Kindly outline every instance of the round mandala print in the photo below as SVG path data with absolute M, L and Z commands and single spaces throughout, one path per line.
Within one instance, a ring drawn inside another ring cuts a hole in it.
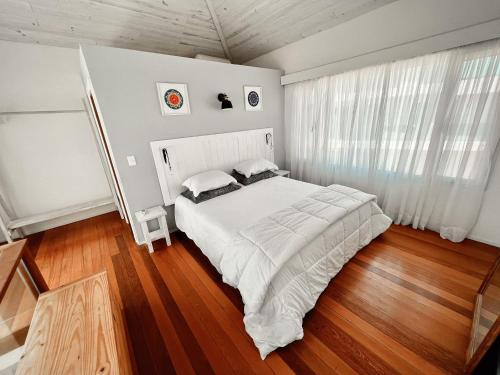
M 259 103 L 260 98 L 259 97 L 258 93 L 254 91 L 250 91 L 248 94 L 248 102 L 252 107 L 256 107 Z
M 165 92 L 164 98 L 166 105 L 170 108 L 175 110 L 180 109 L 183 105 L 183 97 L 181 93 L 177 90 L 173 89 L 170 89 Z

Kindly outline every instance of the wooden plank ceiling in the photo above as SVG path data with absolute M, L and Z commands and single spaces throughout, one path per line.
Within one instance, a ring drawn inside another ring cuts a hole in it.
M 227 56 L 222 46 L 225 38 L 233 63 L 242 63 L 272 50 L 334 26 L 396 0 L 394 0 L 244 0 L 32 0 L 0 0 L 0 39 L 4 40 L 70 47 L 76 47 L 80 44 L 94 44 L 191 57 L 198 53 L 221 57 Z M 215 12 L 214 18 L 209 9 Z

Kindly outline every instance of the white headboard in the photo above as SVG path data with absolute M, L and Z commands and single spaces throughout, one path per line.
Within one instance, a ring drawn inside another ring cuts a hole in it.
M 259 129 L 227 133 L 156 141 L 150 143 L 162 193 L 165 206 L 173 204 L 177 196 L 185 189 L 181 185 L 184 180 L 193 175 L 207 170 L 216 169 L 231 172 L 234 165 L 243 160 L 262 157 L 274 162 L 273 132 L 272 128 Z

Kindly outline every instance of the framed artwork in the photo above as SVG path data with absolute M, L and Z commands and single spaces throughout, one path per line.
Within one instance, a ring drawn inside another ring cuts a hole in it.
M 246 111 L 262 111 L 263 109 L 262 87 L 256 86 L 244 86 L 245 105 Z
M 157 87 L 161 110 L 163 116 L 168 115 L 183 115 L 190 114 L 190 110 L 188 92 L 186 84 L 174 83 L 162 83 L 158 82 Z

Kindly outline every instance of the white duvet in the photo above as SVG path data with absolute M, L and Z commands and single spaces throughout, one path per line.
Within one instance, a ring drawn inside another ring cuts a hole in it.
M 244 321 L 247 332 L 251 336 L 263 359 L 275 349 L 303 337 L 302 321 L 305 314 L 313 308 L 319 296 L 342 267 L 356 252 L 389 227 L 391 220 L 385 216 L 375 202 L 376 197 L 344 186 L 332 185 L 324 188 L 316 188 L 304 198 L 256 220 L 251 224 L 231 234 L 226 240 L 219 242 L 219 250 L 215 253 L 212 248 L 207 251 L 198 243 L 200 238 L 192 228 L 183 228 L 188 221 L 181 205 L 178 209 L 176 201 L 176 219 L 178 227 L 194 240 L 223 276 L 223 280 L 239 290 L 245 305 Z

